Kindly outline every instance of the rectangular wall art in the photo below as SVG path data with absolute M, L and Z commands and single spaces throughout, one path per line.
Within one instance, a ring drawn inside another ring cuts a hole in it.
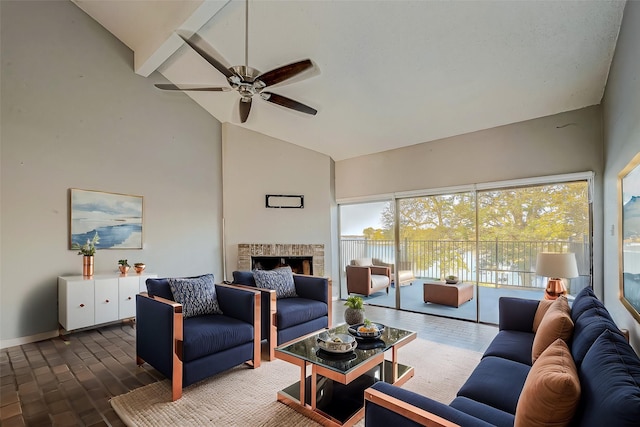
M 619 175 L 620 219 L 620 253 L 621 301 L 640 323 L 640 153 L 638 153 Z
M 70 236 L 69 247 L 75 243 L 82 245 L 93 238 L 97 231 L 100 240 L 95 249 L 142 249 L 143 235 L 143 196 L 128 195 L 87 190 L 70 189 Z

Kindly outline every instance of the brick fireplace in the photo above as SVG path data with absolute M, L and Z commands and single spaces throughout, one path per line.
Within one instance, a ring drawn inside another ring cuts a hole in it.
M 238 257 L 237 268 L 242 271 L 251 270 L 253 265 L 253 259 L 258 258 L 262 259 L 270 257 L 277 258 L 310 258 L 312 266 L 311 271 L 314 276 L 324 276 L 324 244 L 238 244 Z

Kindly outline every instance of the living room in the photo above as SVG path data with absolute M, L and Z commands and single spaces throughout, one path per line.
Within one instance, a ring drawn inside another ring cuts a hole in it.
M 640 2 L 627 2 L 602 102 L 561 113 L 370 155 L 334 161 L 330 156 L 229 123 L 220 123 L 189 98 L 159 93 L 152 84 L 166 81 L 157 72 L 147 79 L 133 73 L 133 52 L 71 2 L 0 2 L 2 25 L 2 152 L 0 318 L 0 347 L 5 348 L 55 337 L 58 333 L 57 277 L 81 273 L 81 258 L 69 248 L 69 188 L 76 188 L 144 196 L 144 243 L 142 251 L 98 251 L 95 261 L 96 272 L 116 272 L 118 258 L 147 263 L 147 271 L 165 277 L 213 273 L 217 280 L 229 279 L 237 264 L 237 244 L 257 242 L 323 244 L 325 248 L 325 275 L 338 278 L 338 201 L 356 200 L 395 192 L 588 171 L 595 172 L 593 202 L 593 280 L 595 293 L 603 300 L 619 327 L 629 330 L 632 347 L 640 353 L 640 326 L 619 300 L 618 215 L 618 174 L 640 150 L 640 89 L 637 84 L 640 67 L 636 41 L 640 38 Z M 264 209 L 264 194 L 305 194 L 305 209 Z M 446 161 L 454 156 L 459 173 L 447 174 Z

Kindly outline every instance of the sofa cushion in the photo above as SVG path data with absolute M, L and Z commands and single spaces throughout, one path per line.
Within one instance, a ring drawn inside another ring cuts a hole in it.
M 390 284 L 390 280 L 388 276 L 382 275 L 378 275 L 372 274 L 371 277 L 371 288 L 374 289 L 384 288 L 388 286 Z
M 637 426 L 640 419 L 640 360 L 628 343 L 620 334 L 605 330 L 596 340 L 586 354 L 578 370 L 582 389 L 582 397 L 575 419 L 576 425 L 586 427 L 617 426 L 615 427 Z
M 277 300 L 276 305 L 277 312 L 276 317 L 276 323 L 279 330 L 285 329 L 289 327 L 307 322 L 328 315 L 328 307 L 326 303 L 319 301 L 302 298 L 288 298 Z
M 253 274 L 256 283 L 259 288 L 268 289 L 276 290 L 276 298 L 286 298 L 297 297 L 292 271 L 291 267 L 287 266 L 268 270 L 254 270 Z
M 515 414 L 514 427 L 543 426 L 564 426 L 569 425 L 576 410 L 580 397 L 580 384 L 577 371 L 567 344 L 559 338 L 544 350 L 533 365 L 527 377 L 519 399 Z
M 528 365 L 502 358 L 489 356 L 482 359 L 465 383 L 456 394 L 488 405 L 509 413 L 515 414 L 518 398 L 525 381 L 530 368 Z
M 175 301 L 183 304 L 183 317 L 187 318 L 207 314 L 222 314 L 217 299 L 214 280 L 212 273 L 195 278 L 167 278 L 168 282 Z
M 533 329 L 534 334 L 536 332 L 544 316 L 553 302 L 553 300 L 549 300 L 543 299 L 539 303 L 534 316 L 533 325 Z
M 571 317 L 574 324 L 580 316 L 586 311 L 591 308 L 598 307 L 605 308 L 601 301 L 597 298 L 593 291 L 591 287 L 585 287 L 577 294 L 572 305 L 571 312 Z
M 571 347 L 572 355 L 576 365 L 580 366 L 587 352 L 591 346 L 604 330 L 608 329 L 616 333 L 621 334 L 615 323 L 611 319 L 607 310 L 599 307 L 593 307 L 583 312 L 578 318 L 574 326 L 574 332 Z
M 527 365 L 531 365 L 531 355 L 534 336 L 533 332 L 525 332 L 509 330 L 501 330 L 492 341 L 482 357 L 496 356 L 522 363 Z
M 184 333 L 183 352 L 183 361 L 187 362 L 253 341 L 253 325 L 224 315 L 203 315 L 184 319 L 183 326 Z
M 487 422 L 494 426 L 501 427 L 513 427 L 514 423 L 514 415 L 487 405 L 483 403 L 477 402 L 466 397 L 458 396 L 451 402 L 450 406 L 458 410 Z
M 352 265 L 357 266 L 371 266 L 373 265 L 373 261 L 372 258 L 357 258 L 359 259 L 355 259 L 352 261 Z
M 532 364 L 546 348 L 557 339 L 562 338 L 566 343 L 570 340 L 573 330 L 573 323 L 570 316 L 570 311 L 566 297 L 560 295 L 551 305 L 548 309 L 541 322 L 534 337 L 532 348 Z

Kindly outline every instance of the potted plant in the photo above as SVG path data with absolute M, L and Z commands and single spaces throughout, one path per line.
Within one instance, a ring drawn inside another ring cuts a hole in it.
M 119 269 L 122 274 L 127 274 L 127 273 L 130 268 L 130 266 L 127 259 L 122 259 L 118 261 Z
M 93 276 L 94 267 L 93 258 L 96 250 L 96 246 L 99 242 L 99 236 L 97 232 L 95 232 L 94 236 L 91 240 L 87 238 L 87 242 L 81 246 L 76 241 L 72 244 L 71 248 L 79 251 L 77 255 L 83 255 L 83 276 Z
M 362 298 L 357 296 L 349 296 L 346 301 L 344 305 L 347 306 L 344 313 L 344 317 L 346 322 L 350 325 L 358 324 L 364 322 L 364 318 L 365 312 Z

